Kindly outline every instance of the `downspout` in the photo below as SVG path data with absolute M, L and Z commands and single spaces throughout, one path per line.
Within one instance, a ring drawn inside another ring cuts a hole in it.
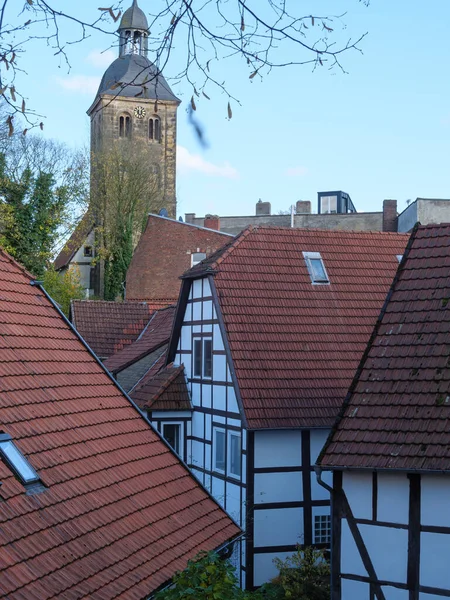
M 331 487 L 322 480 L 322 474 L 323 470 L 320 466 L 316 465 L 315 464 L 314 469 L 318 484 L 320 485 L 327 490 L 330 494 L 331 496 L 333 493 L 333 488 Z

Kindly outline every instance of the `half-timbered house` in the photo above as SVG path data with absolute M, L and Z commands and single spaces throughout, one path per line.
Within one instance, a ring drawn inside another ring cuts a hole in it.
M 180 431 L 186 429 L 187 463 L 200 481 L 247 532 L 246 548 L 242 550 L 241 580 L 249 588 L 260 585 L 276 573 L 273 558 L 286 557 L 300 544 L 328 545 L 330 537 L 330 494 L 316 482 L 313 466 L 341 406 L 386 295 L 407 241 L 404 234 L 287 229 L 264 227 L 250 227 L 216 253 L 186 273 L 183 280 L 167 361 L 184 366 L 192 407 L 192 416 L 186 414 L 187 422 L 180 422 Z M 176 414 L 165 411 L 160 405 L 148 407 L 149 418 L 160 428 L 164 419 L 176 424 Z
M 332 600 L 436 600 L 450 597 L 450 574 L 448 557 L 450 545 L 450 225 L 429 225 L 415 229 L 347 398 L 343 412 L 319 461 L 320 468 L 333 470 L 333 493 Z

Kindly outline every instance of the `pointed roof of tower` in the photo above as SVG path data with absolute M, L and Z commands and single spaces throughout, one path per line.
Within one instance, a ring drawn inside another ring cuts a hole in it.
M 148 31 L 148 22 L 146 17 L 143 11 L 138 7 L 137 0 L 133 0 L 132 6 L 127 9 L 124 13 L 121 20 L 119 27 L 119 31 L 122 29 L 138 29 Z

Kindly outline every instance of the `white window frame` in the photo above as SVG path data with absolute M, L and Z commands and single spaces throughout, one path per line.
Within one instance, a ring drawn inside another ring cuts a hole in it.
M 199 378 L 207 380 L 212 380 L 213 376 L 213 344 L 212 335 L 203 336 L 199 336 L 194 333 L 192 340 L 192 362 L 193 374 L 194 378 Z M 210 375 L 205 375 L 205 342 L 210 342 L 211 346 L 211 371 Z M 195 373 L 196 365 L 196 349 L 195 349 L 197 341 L 201 341 L 200 373 L 200 374 Z
M 323 214 L 337 214 L 338 212 L 338 196 L 336 195 L 332 195 L 330 196 L 322 196 L 320 199 L 321 206 L 320 207 L 320 213 Z M 330 210 L 332 201 L 335 201 L 336 206 L 336 210 L 334 211 Z M 327 206 L 327 210 L 323 210 L 325 203 Z
M 164 427 L 167 425 L 175 425 L 179 427 L 178 443 L 179 447 L 179 453 L 174 447 L 170 446 L 176 454 L 181 457 L 183 456 L 184 441 L 183 428 L 183 422 L 174 420 L 172 421 L 161 421 L 161 434 L 168 444 L 170 445 L 164 434 Z
M 32 466 L 13 441 L 11 435 L 2 433 L 0 436 L 0 457 L 8 467 L 18 478 L 24 485 L 32 484 L 38 482 L 40 478 L 36 471 Z
M 328 514 L 320 514 L 314 515 L 314 544 L 331 544 L 331 516 L 328 512 Z M 319 525 L 320 534 L 316 536 L 316 526 L 317 522 Z M 327 534 L 326 535 L 327 539 L 323 539 L 324 537 L 322 533 L 323 530 L 326 530 Z
M 198 252 L 192 252 L 191 255 L 191 267 L 192 267 L 200 263 L 201 261 L 206 259 L 206 253 L 197 251 Z M 197 260 L 198 259 L 194 259 L 194 255 L 197 255 L 200 254 L 202 255 L 202 258 Z
M 242 437 L 240 432 L 223 427 L 213 427 L 213 470 L 234 479 L 241 479 L 242 475 Z M 231 457 L 232 449 L 231 439 L 233 436 L 239 438 L 239 452 L 238 457 L 239 469 L 239 473 L 231 472 L 232 456 Z M 217 466 L 217 444 L 216 437 L 217 433 L 224 435 L 224 455 L 225 461 L 224 470 Z
M 226 430 L 223 428 L 213 427 L 213 443 L 212 447 L 213 453 L 213 470 L 224 475 L 226 474 L 227 460 L 227 445 Z M 224 469 L 217 466 L 217 440 L 216 438 L 218 432 L 224 436 L 224 452 L 223 450 L 224 458 Z
M 309 252 L 303 251 L 303 255 L 306 265 L 309 274 L 313 285 L 330 285 L 330 280 L 328 274 L 326 270 L 324 262 L 319 252 Z M 319 279 L 315 277 L 314 272 L 311 261 L 313 260 L 320 260 L 325 275 L 325 279 Z

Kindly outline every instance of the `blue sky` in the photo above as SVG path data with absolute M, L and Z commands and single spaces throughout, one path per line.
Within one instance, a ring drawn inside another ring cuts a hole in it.
M 186 83 L 173 89 L 182 100 L 178 118 L 178 164 L 177 189 L 179 213 L 254 214 L 254 205 L 259 198 L 272 203 L 272 211 L 285 210 L 299 199 L 316 201 L 318 191 L 341 189 L 349 193 L 358 211 L 379 211 L 384 198 L 396 198 L 402 210 L 407 200 L 419 197 L 450 198 L 448 167 L 450 152 L 450 79 L 448 75 L 449 50 L 447 42 L 450 5 L 449 0 L 372 0 L 368 8 L 356 0 L 295 0 L 302 13 L 348 11 L 345 18 L 346 30 L 337 34 L 355 37 L 367 31 L 368 35 L 361 44 L 364 53 L 350 52 L 342 59 L 348 74 L 322 68 L 312 72 L 310 66 L 288 67 L 274 71 L 261 80 L 256 77 L 250 81 L 248 68 L 238 60 L 222 61 L 220 75 L 241 105 L 232 102 L 233 119 L 226 119 L 227 97 L 211 87 L 208 91 L 212 101 L 202 99 L 197 102 L 197 116 L 204 127 L 209 146 L 201 149 L 188 121 L 186 111 L 192 91 Z M 26 85 L 27 103 L 46 116 L 44 134 L 78 147 L 89 142 L 89 126 L 86 111 L 93 99 L 100 77 L 117 52 L 113 49 L 101 54 L 109 46 L 110 40 L 99 34 L 71 47 L 69 53 L 72 68 L 69 72 L 42 42 L 34 41 L 20 59 L 28 74 L 19 78 L 17 89 Z M 182 48 L 177 48 L 165 74 L 169 81 L 183 57 Z M 80 15 L 95 14 L 96 4 L 89 0 L 77 0 L 77 10 Z M 157 0 L 138 0 L 144 12 L 154 9 Z M 72 1 L 60 0 L 61 9 L 71 10 Z

